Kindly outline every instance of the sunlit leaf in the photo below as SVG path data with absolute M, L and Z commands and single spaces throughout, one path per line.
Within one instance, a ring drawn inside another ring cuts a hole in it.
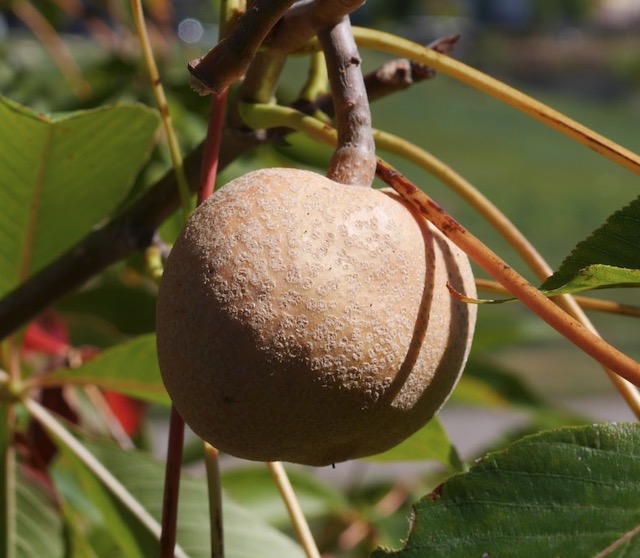
M 149 152 L 158 123 L 158 113 L 142 105 L 118 105 L 54 116 L 39 114 L 4 98 L 0 98 L 0 296 L 62 253 L 114 210 L 123 199 Z
M 435 460 L 449 468 L 460 470 L 462 466 L 460 458 L 456 449 L 438 417 L 433 417 L 423 428 L 395 447 L 383 453 L 369 457 L 367 461 L 384 462 L 394 462 L 424 460 Z
M 550 291 L 558 289 L 572 281 L 576 280 L 582 270 L 595 264 L 631 270 L 640 269 L 640 196 L 623 208 L 617 211 L 607 219 L 605 223 L 584 240 L 578 244 L 553 275 L 545 281 L 541 288 Z M 587 274 L 586 282 L 590 281 Z M 637 284 L 637 277 L 633 282 Z
M 607 556 L 636 556 L 640 551 L 640 536 L 633 536 L 640 523 L 640 425 L 603 424 L 584 427 L 564 428 L 527 437 L 498 452 L 489 454 L 465 473 L 454 476 L 414 506 L 414 516 L 406 547 L 396 552 L 377 550 L 373 557 L 423 558 L 429 556 L 466 557 L 473 556 L 514 556 L 536 558 L 542 556 L 593 556 L 618 543 L 622 545 Z
M 544 291 L 547 296 L 556 296 L 562 294 L 571 294 L 595 289 L 621 287 L 637 287 L 640 283 L 640 269 L 631 269 L 599 264 L 593 264 L 579 270 L 565 284 L 558 288 Z
M 96 358 L 75 369 L 64 369 L 51 373 L 42 379 L 43 385 L 53 385 L 68 384 L 81 385 L 91 384 L 149 402 L 167 406 L 171 403 L 165 389 L 160 374 L 156 356 L 155 335 L 150 334 L 138 337 L 109 349 Z

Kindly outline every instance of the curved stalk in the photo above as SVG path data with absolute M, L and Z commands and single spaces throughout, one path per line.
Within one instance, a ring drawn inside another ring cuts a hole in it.
M 636 174 L 640 174 L 640 156 L 626 149 L 557 111 L 496 79 L 449 57 L 418 44 L 385 32 L 362 28 L 354 27 L 353 31 L 359 46 L 379 50 L 415 61 L 435 69 L 483 92 L 517 109 L 562 133 Z
M 338 137 L 337 145 L 330 162 L 327 177 L 336 182 L 348 185 L 371 186 L 375 175 L 376 164 L 374 139 L 372 134 L 371 115 L 363 76 L 361 70 L 361 60 L 351 30 L 350 20 L 346 15 L 340 22 L 328 29 L 319 32 L 318 37 L 324 51 L 331 89 Z

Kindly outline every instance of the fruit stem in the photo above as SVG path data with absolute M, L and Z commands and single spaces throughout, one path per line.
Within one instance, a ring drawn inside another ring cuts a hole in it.
M 321 31 L 318 36 L 325 55 L 336 119 L 338 135 L 337 147 L 332 157 L 327 177 L 341 184 L 371 186 L 375 175 L 375 146 L 371 126 L 371 116 L 363 76 L 361 70 L 361 61 L 351 29 L 350 19 L 346 15 L 339 23 L 329 29 Z
M 320 558 L 320 554 L 300 506 L 297 500 L 292 486 L 285 470 L 281 462 L 270 462 L 267 465 L 277 487 L 286 506 L 298 538 L 308 558 Z

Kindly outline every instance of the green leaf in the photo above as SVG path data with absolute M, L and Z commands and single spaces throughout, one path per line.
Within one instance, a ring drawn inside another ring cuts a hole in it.
M 44 556 L 51 558 L 65 557 L 65 547 L 62 522 L 56 508 L 51 494 L 37 477 L 26 476 L 23 470 L 21 474 L 17 474 L 16 493 L 16 541 L 15 554 L 17 558 L 40 558 Z
M 602 226 L 597 229 L 587 238 L 578 244 L 553 275 L 544 282 L 541 289 L 551 291 L 562 287 L 575 279 L 583 269 L 596 264 L 632 270 L 640 269 L 640 196 L 628 205 L 612 214 Z
M 0 546 L 0 557 L 12 557 L 12 547 L 15 534 L 15 485 L 15 451 L 12 444 L 12 424 L 13 407 L 6 404 L 0 404 Z
M 302 558 L 304 554 L 301 548 L 291 539 L 270 526 L 247 509 L 243 508 L 226 496 L 223 500 L 223 512 L 225 555 L 228 558 L 253 558 L 257 556 L 264 558 Z M 102 463 L 136 498 L 153 516 L 160 520 L 162 511 L 162 498 L 164 482 L 164 465 L 141 452 L 135 452 L 119 450 L 107 445 L 85 444 Z M 209 526 L 209 513 L 206 482 L 202 479 L 183 474 L 180 485 L 180 495 L 178 517 L 178 542 L 188 555 L 194 557 L 210 557 Z
M 115 330 L 114 334 L 122 334 L 132 336 L 153 332 L 155 328 L 155 311 L 156 297 L 146 289 L 140 288 L 134 288 L 114 281 L 107 284 L 75 292 L 56 305 L 56 309 L 64 314 L 70 328 L 75 329 L 73 339 L 83 335 L 84 330 L 93 326 L 97 330 Z
M 137 398 L 141 400 L 166 406 L 170 406 L 170 400 L 165 390 L 160 374 L 156 354 L 155 335 L 149 334 L 118 345 L 105 351 L 98 357 L 75 369 L 66 368 L 52 373 L 42 378 L 40 385 L 82 385 L 91 384 Z
M 466 366 L 465 372 L 460 380 L 450 398 L 450 403 L 495 408 L 504 408 L 516 406 L 522 408 L 541 408 L 547 411 L 549 407 L 546 403 L 526 385 L 522 379 L 512 372 L 489 360 L 475 358 L 471 357 Z
M 5 98 L 0 98 L 0 297 L 73 245 L 94 226 L 109 215 L 123 199 L 149 152 L 159 120 L 157 113 L 142 105 L 119 105 L 55 116 L 38 114 Z
M 52 475 L 62 499 L 66 520 L 71 524 L 69 529 L 75 531 L 73 539 L 75 546 L 79 545 L 78 539 L 83 540 L 87 545 L 92 546 L 92 541 L 96 541 L 100 546 L 94 546 L 93 551 L 106 554 L 108 550 L 115 555 L 121 555 L 133 558 L 143 558 L 148 555 L 157 555 L 158 545 L 157 541 L 141 523 L 137 517 L 126 509 L 108 490 L 92 472 L 72 451 L 61 444 Z
M 630 269 L 601 264 L 594 264 L 585 267 L 579 270 L 565 283 L 560 287 L 555 289 L 542 291 L 548 296 L 555 296 L 563 294 L 571 294 L 596 289 L 620 287 L 636 287 L 640 285 L 640 269 Z
M 265 463 L 258 466 L 250 466 L 233 469 L 222 474 L 222 481 L 225 492 L 235 500 L 244 504 L 254 513 L 273 525 L 283 527 L 290 524 L 290 518 L 281 496 Z M 288 468 L 287 473 L 303 513 L 307 520 L 339 514 L 348 511 L 351 507 L 342 492 L 300 469 Z
M 434 492 L 415 504 L 411 530 L 405 548 L 395 552 L 379 549 L 373 557 L 396 556 L 400 558 L 443 556 L 450 558 L 476 556 L 517 556 L 522 558 L 546 556 L 580 557 L 594 555 L 617 543 L 622 545 L 607 556 L 634 556 L 640 554 L 640 536 L 631 536 L 640 523 L 640 424 L 605 424 L 558 429 L 527 437 L 498 452 L 489 454 L 465 473 L 452 477 Z
M 436 460 L 450 469 L 461 470 L 463 466 L 456 449 L 438 417 L 433 417 L 423 428 L 395 447 L 383 453 L 369 457 L 366 461 L 383 462 L 394 462 L 424 460 Z

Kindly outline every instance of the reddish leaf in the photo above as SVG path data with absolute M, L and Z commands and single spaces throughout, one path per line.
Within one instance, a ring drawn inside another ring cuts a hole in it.
M 114 414 L 118 419 L 126 433 L 131 437 L 139 432 L 147 408 L 147 404 L 141 401 L 113 391 L 104 390 L 103 392 L 105 399 L 111 408 Z

